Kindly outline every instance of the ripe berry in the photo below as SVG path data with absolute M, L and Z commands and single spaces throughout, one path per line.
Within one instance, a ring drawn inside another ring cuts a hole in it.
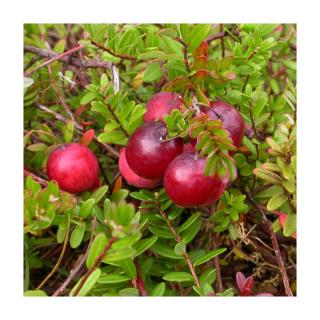
M 195 146 L 191 143 L 193 142 L 188 142 L 190 143 L 185 143 L 183 147 L 183 153 L 191 152 L 195 152 Z
M 70 193 L 79 193 L 91 189 L 97 185 L 98 177 L 98 170 L 99 168 L 97 159 L 93 152 L 86 146 L 76 143 L 72 143 L 68 144 L 64 144 L 56 148 L 49 156 L 47 163 L 47 173 L 49 178 L 56 181 L 60 188 Z
M 120 150 L 119 165 L 119 169 L 122 176 L 127 182 L 128 184 L 136 187 L 150 189 L 154 188 L 159 185 L 160 181 L 159 179 L 156 180 L 146 179 L 139 176 L 130 168 L 127 162 L 125 151 L 125 147 Z
M 157 121 L 163 121 L 164 114 L 170 114 L 173 109 L 180 109 L 181 105 L 182 105 L 182 101 L 179 95 L 173 92 L 159 92 L 152 97 L 148 102 L 146 106 L 147 111 L 144 115 L 144 122 Z
M 245 123 L 240 113 L 232 106 L 224 102 L 220 101 L 216 101 L 211 103 L 211 107 L 201 107 L 201 111 L 210 116 L 210 118 L 214 120 L 219 119 L 222 121 L 222 125 L 224 129 L 225 129 L 229 132 L 235 146 L 238 147 L 241 145 L 243 137 L 245 133 Z
M 206 158 L 196 159 L 194 153 L 183 153 L 174 159 L 167 168 L 164 178 L 164 187 L 167 194 L 172 201 L 176 204 L 183 207 L 192 207 L 196 206 L 209 205 L 216 201 L 223 193 L 227 185 L 227 181 L 223 180 L 217 176 L 205 176 L 204 171 L 206 164 Z
M 160 122 L 147 122 L 137 129 L 130 138 L 126 150 L 126 156 L 128 164 L 133 171 L 138 175 L 144 178 L 151 179 L 157 179 L 162 178 L 167 167 L 172 160 L 183 151 L 183 138 L 177 138 L 167 141 L 164 140 L 167 133 L 167 130 L 164 124 Z

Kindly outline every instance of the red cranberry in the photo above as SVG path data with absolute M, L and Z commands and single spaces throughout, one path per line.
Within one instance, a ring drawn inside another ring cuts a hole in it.
M 155 180 L 146 179 L 139 176 L 130 168 L 127 162 L 125 148 L 120 149 L 119 165 L 119 169 L 122 176 L 127 182 L 128 184 L 136 187 L 150 189 L 154 188 L 159 185 L 160 181 L 159 179 Z
M 64 144 L 56 148 L 49 156 L 47 163 L 47 173 L 50 179 L 55 180 L 58 184 L 60 188 L 70 193 L 79 193 L 93 188 L 97 184 L 98 178 L 98 172 L 99 168 L 97 159 L 93 152 L 86 146 L 76 143 L 71 143 L 69 144 Z
M 157 179 L 162 178 L 167 167 L 172 160 L 183 151 L 183 138 L 177 138 L 167 141 L 164 140 L 167 133 L 167 130 L 164 124 L 160 122 L 147 122 L 137 129 L 130 138 L 126 150 L 126 156 L 128 164 L 133 171 L 138 175 L 144 178 L 151 179 Z
M 193 144 L 191 143 L 193 142 L 188 142 L 190 143 L 185 143 L 183 147 L 183 153 L 191 152 L 195 152 L 195 148 Z
M 227 130 L 230 134 L 234 144 L 237 148 L 241 145 L 243 137 L 245 133 L 245 123 L 241 115 L 238 110 L 237 110 L 232 106 L 224 102 L 220 101 L 216 101 L 211 103 L 211 107 L 201 107 L 201 111 L 210 116 L 211 120 L 221 119 L 223 128 Z
M 152 97 L 148 102 L 146 106 L 147 111 L 144 115 L 144 122 L 157 121 L 163 121 L 164 114 L 170 114 L 173 109 L 180 109 L 181 105 L 182 105 L 182 101 L 179 95 L 173 92 L 159 92 Z
M 209 205 L 216 201 L 223 193 L 227 185 L 227 181 L 223 180 L 217 176 L 205 176 L 204 171 L 206 164 L 206 158 L 196 159 L 194 153 L 183 153 L 174 159 L 167 168 L 164 178 L 164 187 L 167 194 L 172 201 L 176 204 L 183 207 L 192 207 L 196 206 Z

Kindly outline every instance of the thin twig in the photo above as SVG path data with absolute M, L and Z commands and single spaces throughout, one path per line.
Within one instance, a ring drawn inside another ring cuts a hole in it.
M 216 256 L 214 257 L 214 261 L 217 277 L 217 285 L 219 293 L 224 291 L 222 280 L 220 264 L 220 260 L 218 256 Z M 213 245 L 213 249 L 215 250 L 217 249 L 217 245 L 215 237 L 215 234 L 213 233 L 212 243 Z
M 117 238 L 113 237 L 111 238 L 110 238 L 100 255 L 96 257 L 93 265 L 85 274 L 81 279 L 79 284 L 75 290 L 75 291 L 73 294 L 73 296 L 77 296 L 79 292 L 83 286 L 90 275 L 97 269 L 108 251 L 111 247 L 114 241 L 116 241 L 116 239 Z
M 103 61 L 95 59 L 96 60 L 85 60 L 72 57 L 70 57 L 62 56 L 55 52 L 51 50 L 43 49 L 35 47 L 29 45 L 25 45 L 24 50 L 27 52 L 33 53 L 45 58 L 51 58 L 58 57 L 57 61 L 58 60 L 65 63 L 68 63 L 74 66 L 84 68 L 100 68 L 109 69 L 111 72 L 112 64 L 112 63 L 107 61 Z
M 188 58 L 188 45 L 182 38 L 178 37 L 177 36 L 176 40 L 183 45 L 183 49 L 184 59 L 185 65 L 188 72 L 189 73 L 191 72 L 189 59 Z
M 221 44 L 222 56 L 224 59 L 225 55 L 225 48 L 224 41 L 224 37 L 219 38 L 221 39 Z M 224 32 L 224 24 L 220 24 L 220 32 Z
M 58 259 L 55 265 L 51 271 L 36 288 L 37 290 L 41 289 L 50 278 L 51 278 L 58 268 L 64 256 L 69 238 L 70 226 L 70 217 L 68 214 L 68 218 L 67 229 L 63 245 L 62 250 Z
M 25 76 L 29 76 L 39 69 L 48 65 L 60 59 L 68 56 L 73 54 L 73 53 L 77 52 L 83 48 L 85 46 L 81 45 L 78 45 L 78 46 L 67 51 L 61 54 L 59 54 L 53 57 L 47 61 L 43 63 L 42 64 L 37 66 L 32 70 L 26 73 Z
M 72 270 L 67 278 L 60 286 L 52 295 L 53 296 L 57 296 L 61 295 L 72 281 L 76 276 L 79 272 L 85 263 L 88 255 L 88 253 L 91 247 L 94 237 L 91 237 L 85 253 L 78 264 L 74 270 Z M 92 221 L 92 233 L 95 231 L 96 227 L 96 217 L 95 215 Z
M 111 49 L 107 48 L 101 44 L 93 40 L 91 40 L 91 44 L 92 44 L 97 47 L 107 52 L 112 55 L 112 56 L 117 57 L 121 59 L 125 59 L 134 61 L 138 59 L 136 57 L 124 54 L 121 54 L 113 52 Z
M 242 188 L 242 193 L 246 194 L 247 198 L 254 206 L 260 213 L 262 217 L 264 223 L 267 228 L 270 237 L 277 262 L 282 278 L 285 290 L 287 296 L 293 296 L 293 294 L 291 290 L 289 281 L 285 266 L 282 257 L 278 242 L 275 233 L 273 232 L 272 225 L 269 220 L 268 220 L 264 211 L 260 206 L 258 206 L 254 200 L 251 195 Z
M 48 183 L 47 181 L 41 178 L 25 169 L 24 170 L 24 176 L 31 176 L 33 179 L 34 180 L 42 185 L 42 186 L 47 187 Z
M 58 113 L 45 106 L 40 104 L 36 104 L 37 107 L 43 111 L 47 113 L 51 114 L 57 119 L 65 123 L 69 122 L 67 121 L 69 120 Z M 119 158 L 119 152 L 107 144 L 101 143 L 96 136 L 94 136 L 94 140 L 106 150 L 111 154 L 116 157 Z M 84 131 L 81 125 L 76 122 L 75 121 L 74 125 L 78 132 L 81 133 Z
M 175 229 L 168 218 L 166 213 L 163 211 L 161 209 L 157 200 L 156 204 L 158 211 L 163 218 L 167 224 L 170 231 L 173 235 L 178 243 L 183 243 L 183 241 L 179 234 Z M 200 284 L 198 278 L 196 274 L 195 269 L 191 261 L 190 257 L 187 252 L 184 252 L 183 255 L 186 262 L 188 266 L 193 278 L 195 283 L 198 288 L 200 287 Z
M 140 296 L 148 296 L 148 293 L 145 287 L 143 280 L 141 276 L 140 266 L 138 260 L 134 260 L 137 272 L 137 276 L 135 280 L 135 284 L 140 293 Z

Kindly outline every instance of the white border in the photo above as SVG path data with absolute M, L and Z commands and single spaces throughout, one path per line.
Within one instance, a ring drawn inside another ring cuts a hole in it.
M 264 0 L 246 1 L 172 1 L 162 0 L 158 2 L 144 1 L 96 1 L 76 2 L 56 0 L 48 2 L 40 1 L 11 1 L 1 11 L 0 87 L 1 135 L 1 167 L 0 194 L 1 198 L 0 243 L 1 247 L 0 270 L 0 287 L 1 303 L 0 314 L 12 319 L 17 317 L 27 319 L 42 317 L 46 319 L 79 319 L 118 318 L 161 319 L 178 317 L 184 319 L 230 318 L 239 319 L 271 319 L 300 319 L 305 316 L 305 311 L 316 311 L 316 302 L 319 296 L 319 244 L 320 217 L 319 206 L 316 202 L 319 198 L 319 109 L 319 30 L 317 1 L 305 1 L 298 5 L 295 1 Z M 258 23 L 275 22 L 298 23 L 298 206 L 298 298 L 161 298 L 22 298 L 22 164 L 22 83 L 21 74 L 22 66 L 23 28 L 22 24 L 28 22 L 102 22 L 106 23 L 119 22 L 225 22 L 254 22 Z

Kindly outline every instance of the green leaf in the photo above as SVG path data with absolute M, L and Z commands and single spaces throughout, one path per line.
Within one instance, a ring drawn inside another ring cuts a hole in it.
M 177 229 L 178 233 L 180 233 L 188 228 L 200 217 L 201 213 L 202 212 L 197 212 L 193 214 L 178 228 Z
M 108 190 L 109 188 L 109 187 L 105 185 L 100 187 L 92 193 L 91 198 L 95 200 L 95 204 L 97 204 L 104 196 Z
M 148 66 L 144 72 L 144 74 L 143 78 L 145 82 L 152 82 L 161 79 L 161 78 L 163 75 L 163 73 L 159 64 L 155 62 L 148 65 Z
M 75 227 L 71 234 L 70 239 L 70 244 L 71 248 L 75 249 L 76 248 L 80 245 L 83 239 L 85 231 L 85 223 L 83 222 L 81 223 Z
M 24 77 L 24 88 L 27 88 L 31 86 L 34 82 L 33 78 Z
M 276 194 L 269 200 L 267 205 L 267 209 L 271 211 L 275 210 L 283 205 L 288 199 L 286 195 L 282 194 Z
M 184 257 L 179 256 L 170 248 L 164 245 L 159 243 L 155 243 L 152 247 L 152 251 L 153 250 L 158 254 L 167 258 L 174 259 L 181 259 Z
M 88 217 L 92 211 L 93 207 L 95 203 L 95 199 L 89 198 L 91 199 L 89 199 L 83 203 L 81 207 L 80 206 L 79 216 L 84 219 Z
M 128 236 L 122 239 L 118 240 L 113 243 L 112 248 L 116 249 L 120 249 L 129 247 L 133 245 L 135 243 L 141 238 L 141 233 L 139 232 L 137 232 L 132 235 L 128 235 Z
M 102 269 L 98 268 L 94 271 L 93 271 L 85 282 L 83 286 L 80 290 L 77 296 L 86 296 L 91 290 L 98 280 L 101 274 L 101 270 Z
M 148 249 L 157 241 L 158 237 L 156 236 L 151 236 L 153 237 L 143 239 L 139 241 L 133 246 L 136 251 L 135 257 L 136 256 L 138 256 Z
M 179 256 L 183 256 L 185 254 L 186 250 L 186 244 L 184 243 L 177 243 L 174 248 L 175 255 L 176 253 Z
M 130 248 L 125 248 L 119 249 L 115 251 L 108 251 L 106 255 L 103 259 L 102 261 L 105 263 L 111 263 L 127 259 L 127 258 L 131 258 L 135 255 L 136 251 L 132 248 L 128 247 Z
M 145 52 L 138 55 L 137 59 L 140 60 L 147 60 L 157 58 L 165 53 L 162 51 L 151 51 L 149 52 Z
M 130 278 L 131 279 L 136 278 L 137 274 L 136 267 L 131 258 L 129 258 L 118 262 L 118 263 L 125 272 Z
M 163 295 L 165 291 L 166 287 L 164 282 L 160 282 L 160 283 L 156 285 L 150 293 L 150 296 L 163 296 Z
M 167 281 L 173 282 L 177 282 L 192 281 L 194 280 L 192 275 L 186 272 L 170 272 L 163 276 L 163 279 Z
M 40 290 L 29 290 L 24 292 L 24 296 L 31 297 L 40 297 L 47 296 L 47 295 L 44 291 Z
M 194 262 L 194 266 L 197 266 L 202 264 L 206 262 L 216 256 L 226 251 L 226 248 L 220 248 L 215 250 L 214 250 L 206 254 L 206 255 L 199 259 Z
M 81 105 L 85 105 L 87 104 L 96 98 L 96 94 L 92 92 L 88 92 L 81 98 L 80 103 Z
M 63 243 L 64 240 L 66 235 L 67 229 L 67 224 L 64 220 L 63 222 L 59 224 L 56 237 L 57 237 L 57 242 L 59 243 Z
M 190 42 L 188 48 L 189 52 L 193 52 L 201 43 L 204 39 L 205 40 L 211 30 L 211 25 L 209 24 L 198 24 L 194 26 L 189 36 Z
M 270 171 L 259 168 L 255 168 L 253 171 L 254 174 L 259 178 L 268 182 L 275 184 L 281 184 L 282 182 L 282 180 L 280 176 Z
M 139 296 L 139 292 L 138 289 L 134 288 L 126 288 L 120 291 L 119 292 L 119 296 Z
M 74 124 L 72 120 L 69 120 L 63 128 L 63 132 L 64 138 L 65 143 L 70 143 L 72 140 L 74 132 Z
M 294 70 L 295 72 L 296 70 L 296 62 L 294 61 L 282 60 L 282 63 L 290 69 Z
M 206 271 L 202 273 L 199 279 L 200 285 L 203 287 L 206 283 L 210 285 L 215 281 L 216 277 L 216 269 L 207 269 Z
M 150 231 L 155 235 L 165 239 L 170 239 L 174 238 L 174 237 L 171 232 L 166 229 L 154 226 L 151 226 L 147 229 Z
M 31 145 L 30 145 L 26 148 L 29 150 L 33 152 L 46 151 L 44 150 L 48 149 L 48 145 L 47 145 L 43 143 L 36 143 Z
M 282 186 L 278 185 L 274 185 L 258 193 L 253 197 L 258 198 L 269 198 L 276 194 L 284 193 L 283 192 L 283 190 Z
M 118 274 L 102 274 L 99 279 L 98 282 L 99 283 L 105 284 L 109 284 L 125 282 L 131 279 L 127 276 L 122 275 Z
M 289 213 L 285 222 L 285 224 L 283 230 L 283 234 L 287 237 L 289 237 L 293 235 L 296 231 L 296 214 L 290 213 Z
M 191 241 L 192 241 L 199 231 L 201 227 L 201 222 L 200 220 L 196 220 L 192 225 L 181 233 L 182 238 L 183 242 L 187 244 Z
M 94 264 L 95 260 L 102 252 L 106 245 L 108 240 L 105 234 L 103 233 L 99 233 L 95 238 L 92 243 L 90 248 L 88 254 L 86 261 L 86 265 L 88 269 L 92 267 Z

